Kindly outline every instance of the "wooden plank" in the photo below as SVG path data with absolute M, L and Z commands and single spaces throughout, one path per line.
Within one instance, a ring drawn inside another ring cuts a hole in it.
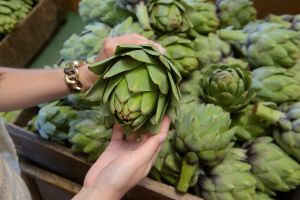
M 258 12 L 258 17 L 261 18 L 262 18 L 268 15 L 269 14 L 300 14 L 300 5 L 299 0 L 252 0 L 254 1 L 254 5 L 256 8 Z
M 92 163 L 87 163 L 84 157 L 80 155 L 74 155 L 70 149 L 58 144 L 54 143 L 50 141 L 46 141 L 41 138 L 37 135 L 23 129 L 14 125 L 6 125 L 8 131 L 14 142 L 18 153 L 20 155 L 27 159 L 31 160 L 39 165 L 64 177 L 74 181 L 82 185 L 85 175 L 90 167 Z
M 57 28 L 65 18 L 65 11 L 61 0 L 40 0 L 38 4 L 34 7 L 27 17 L 18 25 L 14 31 L 5 37 L 0 41 L 0 66 L 13 67 L 25 67 L 34 57 L 50 38 Z
M 80 191 L 81 187 L 82 186 L 62 177 L 45 170 L 41 168 L 35 166 L 27 162 L 21 161 L 20 166 L 22 173 L 33 178 L 36 182 L 37 186 L 38 184 L 39 191 L 45 191 L 39 193 L 42 194 L 44 200 L 46 195 L 49 200 L 50 198 L 51 196 L 56 197 L 51 199 L 59 199 L 58 197 L 60 192 L 62 197 L 68 196 L 69 198 L 68 199 L 76 194 Z M 40 186 L 48 186 L 46 187 L 53 186 L 49 188 L 47 192 L 45 188 Z M 56 190 L 57 193 L 53 193 L 53 190 Z M 67 199 L 65 198 L 59 198 L 62 199 Z M 52 191 L 52 195 L 51 194 Z
M 128 195 L 129 199 L 136 200 L 142 200 L 140 199 L 147 200 L 159 199 L 164 200 L 202 200 L 202 198 L 192 195 L 188 193 L 183 193 L 177 192 L 175 188 L 171 186 L 155 181 L 147 177 L 145 179 L 140 182 L 137 186 L 130 191 L 129 191 Z

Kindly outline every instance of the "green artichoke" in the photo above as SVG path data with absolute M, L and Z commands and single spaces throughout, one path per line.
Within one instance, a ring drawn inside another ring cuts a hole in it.
M 15 0 L 0 0 L 0 39 L 2 34 L 2 36 L 3 36 L 11 32 L 21 20 L 23 20 L 31 10 L 34 3 L 33 1 Z
M 200 97 L 201 93 L 201 79 L 203 78 L 203 74 L 198 70 L 197 70 L 193 72 L 189 78 L 190 79 L 185 80 L 180 83 L 180 89 L 181 93 L 189 95 L 196 97 Z
M 226 57 L 228 58 L 225 58 L 218 63 L 221 64 L 232 65 L 236 65 L 241 66 L 239 67 L 245 70 L 249 70 L 250 68 L 248 61 L 246 59 L 242 58 Z
M 179 1 L 175 0 L 152 0 L 149 5 L 148 10 L 150 18 L 150 23 L 153 28 L 158 32 L 163 34 L 164 33 L 185 32 L 189 29 L 190 26 L 188 22 L 184 16 L 185 9 L 181 3 Z
M 158 39 L 158 41 L 166 50 L 169 56 L 172 60 L 174 64 L 183 77 L 191 74 L 194 70 L 198 69 L 199 64 L 197 59 L 196 54 L 194 47 L 193 42 L 187 39 L 177 36 L 171 36 L 167 35 Z
M 299 33 L 295 31 L 287 29 L 279 24 L 277 23 L 255 23 L 246 27 L 245 27 L 244 31 L 240 30 L 233 30 L 223 29 L 218 32 L 219 36 L 226 41 L 228 41 L 235 45 L 243 54 L 248 60 L 252 67 L 256 68 L 264 66 L 276 66 L 286 68 L 292 67 L 300 56 L 299 39 Z
M 77 112 L 74 110 L 69 106 L 63 106 L 59 105 L 57 101 L 53 102 L 45 105 L 40 109 L 34 122 L 33 123 L 34 129 L 38 132 L 41 137 L 48 140 L 52 140 L 61 143 L 66 143 L 64 142 L 68 140 L 69 123 L 70 121 L 77 118 L 78 116 Z
M 72 145 L 71 149 L 75 152 L 82 152 L 88 154 L 87 160 L 90 162 L 94 162 L 105 149 L 111 140 L 112 130 L 107 128 L 101 121 L 97 115 L 100 113 L 96 111 L 80 111 L 85 113 L 89 118 L 82 116 L 78 119 L 74 120 L 70 122 L 70 129 L 68 135 L 69 141 Z M 86 112 L 90 112 L 88 114 Z
M 207 105 L 201 104 L 195 101 L 179 105 L 178 115 L 175 124 L 176 137 L 175 140 L 176 151 L 184 157 L 179 181 L 177 185 L 177 190 L 184 192 L 186 192 L 194 175 L 199 170 L 199 163 L 209 166 L 213 166 L 221 162 L 232 145 L 231 140 L 236 132 L 234 128 L 229 129 L 231 121 L 229 113 L 224 112 L 220 107 L 209 104 Z
M 254 200 L 256 194 L 255 190 L 256 186 L 256 180 L 252 174 L 250 173 L 251 165 L 250 165 L 244 161 L 246 157 L 244 149 L 235 148 L 230 150 L 229 154 L 226 157 L 220 164 L 208 170 L 204 176 L 200 176 L 199 184 L 202 190 L 202 195 L 205 200 Z
M 120 8 L 117 4 L 116 0 L 81 0 L 79 3 L 79 12 L 80 16 L 84 22 L 91 22 L 97 20 L 108 24 L 111 26 L 113 26 L 119 23 L 124 20 L 131 15 L 131 13 L 125 9 Z
M 216 1 L 217 13 L 222 27 L 226 27 L 231 26 L 235 29 L 240 29 L 244 26 L 250 22 L 255 20 L 257 12 L 256 11 L 251 0 L 218 0 Z
M 86 25 L 84 29 L 80 35 L 74 34 L 67 40 L 64 43 L 63 48 L 60 52 L 61 57 L 66 61 L 80 60 L 84 60 L 91 57 L 95 56 L 99 52 L 101 48 L 105 38 L 109 35 L 111 28 L 107 25 L 100 22 L 96 22 Z
M 229 57 L 232 53 L 231 47 L 229 43 L 226 42 L 219 38 L 216 34 L 212 33 L 211 33 L 207 36 L 203 36 L 199 35 L 195 40 L 195 44 L 196 52 L 200 64 L 200 68 L 202 68 L 208 65 L 215 64 L 222 61 L 225 58 Z
M 297 187 L 300 183 L 300 165 L 296 161 L 291 158 L 284 152 L 276 144 L 272 143 L 272 137 L 261 137 L 245 145 L 245 148 L 247 148 L 247 160 L 252 167 L 251 170 L 257 180 L 257 188 L 261 191 L 267 193 L 271 195 L 276 195 L 275 191 L 281 191 L 286 192 Z
M 4 122 L 9 123 L 14 123 L 21 111 L 19 110 L 15 111 L 3 112 L 0 112 L 0 120 L 2 120 L 3 118 Z
M 167 138 L 164 143 L 156 160 L 150 172 L 150 176 L 156 180 L 161 182 L 165 182 L 175 187 L 179 179 L 181 168 L 182 163 L 182 159 L 176 152 L 174 148 L 174 140 L 175 134 L 174 130 L 170 130 L 168 134 Z M 199 173 L 197 172 L 196 172 L 193 177 L 190 183 L 189 184 L 190 187 L 194 186 L 197 182 Z
M 277 15 L 271 14 L 266 17 L 266 21 L 270 22 L 277 23 L 288 29 L 291 29 L 292 27 L 292 16 L 290 15 Z
M 273 22 L 281 24 L 287 28 L 289 28 L 299 32 L 300 30 L 300 15 L 288 15 L 290 14 L 282 15 L 274 15 L 272 14 L 267 17 L 267 21 Z
M 121 45 L 117 47 L 114 57 L 96 63 L 90 66 L 90 70 L 99 76 L 97 83 L 88 91 L 87 95 L 90 99 L 98 101 L 100 100 L 102 107 L 109 109 L 119 123 L 124 126 L 126 131 L 136 131 L 142 128 L 152 132 L 156 132 L 156 130 L 166 112 L 170 113 L 174 113 L 176 105 L 179 100 L 180 96 L 178 85 L 181 79 L 180 74 L 170 60 L 152 47 L 147 45 Z
M 254 114 L 253 111 L 254 106 L 253 105 L 249 105 L 239 112 L 231 115 L 232 122 L 231 126 L 233 127 L 237 127 L 236 130 L 236 136 L 239 141 L 246 141 L 257 138 L 258 137 L 265 136 L 269 134 L 271 134 L 270 125 L 270 124 Z
M 261 192 L 257 192 L 256 195 L 255 200 L 275 200 L 268 195 L 268 194 Z
M 252 72 L 252 78 L 253 82 L 252 87 L 256 92 L 257 98 L 261 100 L 274 102 L 277 103 L 282 103 L 288 101 L 294 101 L 300 99 L 300 86 L 296 79 L 295 79 L 293 74 L 288 72 L 285 68 L 271 67 L 262 67 L 257 69 Z
M 122 35 L 136 33 L 142 35 L 147 38 L 153 38 L 154 36 L 154 32 L 151 30 L 146 31 L 142 29 L 141 25 L 139 23 L 135 22 L 134 22 L 132 17 L 128 17 L 128 18 L 119 24 L 114 27 L 111 31 L 109 35 L 111 37 L 117 37 Z
M 128 10 L 134 14 L 135 14 L 139 22 L 145 31 L 146 30 L 150 30 L 151 28 L 148 14 L 147 5 L 149 0 L 117 0 L 117 2 L 120 7 Z
M 211 32 L 215 32 L 219 26 L 219 20 L 216 14 L 216 9 L 215 5 L 210 2 L 206 2 L 202 0 L 181 0 L 182 4 L 184 5 L 185 9 L 184 15 L 189 22 L 192 32 L 191 34 L 194 35 L 203 34 L 207 34 Z
M 298 14 L 294 16 L 293 19 L 292 24 L 292 28 L 297 31 L 300 32 L 300 14 Z
M 206 72 L 204 73 L 204 77 L 201 82 L 201 92 L 203 100 L 208 103 L 212 103 L 221 106 L 225 110 L 229 112 L 237 111 L 245 107 L 253 98 L 255 94 L 251 88 L 251 73 L 247 71 L 242 69 L 239 65 L 226 65 L 221 64 L 217 65 L 214 65 L 208 68 Z
M 288 72 L 294 75 L 294 77 L 298 82 L 299 84 L 300 82 L 300 59 L 299 59 L 294 66 L 288 69 Z
M 85 99 L 85 94 L 83 93 L 79 93 L 75 94 L 71 94 L 66 97 L 66 101 L 68 105 L 72 106 L 73 108 L 78 110 L 93 109 L 98 109 L 97 104 L 93 104 L 93 102 L 92 102 L 87 99 Z
M 264 105 L 261 103 L 257 104 L 256 109 L 255 107 L 254 113 L 259 117 L 268 121 L 274 125 L 273 132 L 273 136 L 277 144 L 287 153 L 295 158 L 300 162 L 300 152 L 299 148 L 300 136 L 300 130 L 299 126 L 300 116 L 300 103 L 291 103 L 293 104 L 282 105 L 279 110 L 273 109 Z

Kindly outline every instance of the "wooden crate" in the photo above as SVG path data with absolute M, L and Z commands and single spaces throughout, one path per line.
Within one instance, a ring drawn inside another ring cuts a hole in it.
M 26 125 L 26 124 L 37 110 L 38 109 L 34 108 L 23 111 L 18 118 L 15 123 L 19 125 L 9 124 L 6 125 L 7 130 L 14 142 L 18 153 L 20 157 L 30 161 L 34 166 L 43 168 L 43 169 L 55 174 L 58 176 L 74 182 L 77 184 L 82 184 L 85 176 L 92 164 L 86 162 L 84 156 L 72 153 L 70 149 L 66 147 L 53 142 L 42 139 L 37 135 L 20 127 Z M 145 200 L 169 200 L 173 199 L 180 200 L 202 200 L 201 198 L 187 193 L 183 194 L 176 191 L 174 187 L 155 181 L 149 178 L 146 178 L 138 184 L 135 188 L 128 192 L 127 196 L 129 200 L 138 200 L 142 199 Z
M 63 1 L 59 0 L 40 0 L 38 4 L 34 7 L 27 17 L 18 25 L 14 31 L 5 37 L 0 41 L 0 66 L 13 67 L 25 67 L 34 57 L 41 49 L 51 37 L 65 18 L 66 12 L 64 6 Z

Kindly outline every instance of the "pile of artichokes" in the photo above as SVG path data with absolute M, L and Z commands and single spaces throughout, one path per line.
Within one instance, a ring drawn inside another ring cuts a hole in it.
M 79 5 L 80 16 L 87 24 L 81 35 L 73 35 L 65 43 L 61 53 L 63 60 L 86 59 L 90 62 L 90 70 L 98 76 L 98 80 L 94 86 L 84 94 L 69 96 L 54 104 L 43 105 L 38 114 L 30 125 L 44 138 L 60 142 L 70 147 L 73 151 L 88 154 L 88 160 L 93 161 L 100 155 L 108 144 L 111 136 L 111 127 L 114 120 L 123 126 L 127 134 L 134 132 L 141 134 L 147 131 L 155 134 L 164 115 L 168 114 L 172 119 L 171 129 L 154 165 L 149 176 L 156 180 L 174 186 L 179 192 L 190 192 L 207 200 L 235 200 L 276 199 L 281 195 L 300 186 L 300 19 L 299 15 L 270 15 L 263 19 L 256 19 L 257 12 L 251 0 L 218 0 L 214 3 L 204 0 L 149 0 L 145 1 L 109 0 L 82 0 Z M 138 33 L 161 44 L 167 51 L 163 54 L 151 45 L 118 45 L 114 56 L 98 63 L 93 61 L 105 38 L 120 36 L 129 33 Z
M 18 23 L 24 19 L 25 19 L 28 14 L 37 1 L 38 0 L 0 0 L 0 39 L 7 34 L 14 30 Z

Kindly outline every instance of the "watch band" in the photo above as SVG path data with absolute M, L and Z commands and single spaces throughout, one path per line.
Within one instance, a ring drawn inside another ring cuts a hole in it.
M 86 63 L 83 61 L 77 60 L 79 61 L 73 61 L 67 64 L 67 66 L 64 70 L 65 77 L 65 81 L 67 85 L 72 93 L 76 93 L 82 91 L 82 85 L 80 81 L 79 80 L 79 72 L 78 68 Z

